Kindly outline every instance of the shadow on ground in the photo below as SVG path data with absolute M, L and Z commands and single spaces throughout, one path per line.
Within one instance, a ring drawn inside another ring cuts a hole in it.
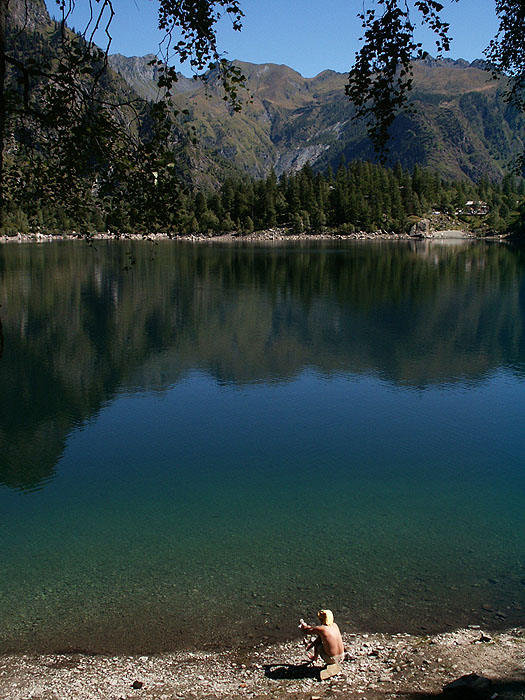
M 489 690 L 484 693 L 480 693 L 469 689 L 447 693 L 439 693 L 435 694 L 427 693 L 422 693 L 404 694 L 403 697 L 407 700 L 435 700 L 439 698 L 446 700 L 493 700 L 525 700 L 525 681 L 503 681 L 493 680 Z
M 302 664 L 275 664 L 265 665 L 265 676 L 273 680 L 294 679 L 308 679 L 306 678 L 320 680 L 320 669 L 304 663 Z

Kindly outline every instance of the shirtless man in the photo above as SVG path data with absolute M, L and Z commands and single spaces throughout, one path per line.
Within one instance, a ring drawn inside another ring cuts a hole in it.
M 307 651 L 313 647 L 314 653 L 309 656 L 310 662 L 314 663 L 320 655 L 328 666 L 321 673 L 321 680 L 336 674 L 341 670 L 340 664 L 344 659 L 344 647 L 339 627 L 334 621 L 333 613 L 329 610 L 319 610 L 318 615 L 321 624 L 317 626 L 310 626 L 302 621 L 300 626 L 303 632 L 307 634 L 316 634 L 317 636 L 314 640 L 308 643 L 306 647 Z

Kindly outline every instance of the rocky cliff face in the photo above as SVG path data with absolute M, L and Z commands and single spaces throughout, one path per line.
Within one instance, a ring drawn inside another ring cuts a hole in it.
M 50 23 L 50 17 L 45 4 L 45 0 L 8 0 L 8 14 L 10 24 L 18 28 L 25 28 L 31 31 L 38 29 Z
M 155 61 L 155 56 L 151 54 L 141 57 L 125 57 L 119 54 L 114 54 L 109 57 L 109 63 L 112 69 L 121 75 L 127 83 L 143 97 L 148 100 L 155 101 L 159 98 L 159 90 L 157 84 L 158 74 L 158 70 L 155 65 L 151 65 L 151 61 Z

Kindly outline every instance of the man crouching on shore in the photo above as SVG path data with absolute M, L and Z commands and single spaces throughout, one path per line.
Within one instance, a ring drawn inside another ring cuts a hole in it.
M 320 610 L 317 614 L 321 624 L 317 626 L 309 626 L 302 619 L 300 626 L 304 634 L 314 634 L 318 636 L 306 645 L 307 651 L 313 648 L 314 653 L 308 655 L 310 663 L 314 663 L 320 655 L 327 665 L 321 672 L 321 680 L 328 678 L 340 672 L 341 668 L 340 664 L 344 659 L 344 647 L 339 627 L 334 621 L 334 617 L 332 611 L 328 610 Z

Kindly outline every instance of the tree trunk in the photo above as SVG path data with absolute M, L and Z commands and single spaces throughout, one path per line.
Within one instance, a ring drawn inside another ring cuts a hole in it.
M 6 63 L 5 59 L 6 45 L 7 13 L 9 0 L 0 0 L 0 227 L 2 227 L 4 218 L 4 191 L 3 164 L 6 118 L 5 82 L 6 72 Z

